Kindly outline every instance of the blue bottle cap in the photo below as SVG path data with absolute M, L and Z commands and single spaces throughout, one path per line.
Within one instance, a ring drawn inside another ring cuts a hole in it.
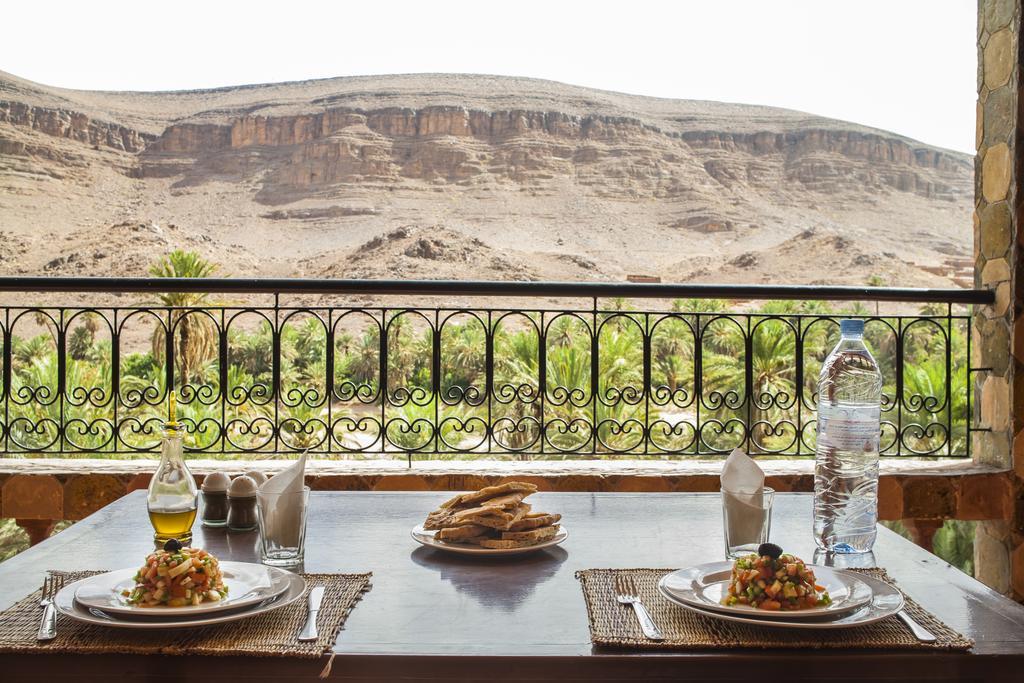
M 864 325 L 864 321 L 859 319 L 842 319 L 840 322 L 840 329 L 842 337 L 858 337 L 863 336 Z

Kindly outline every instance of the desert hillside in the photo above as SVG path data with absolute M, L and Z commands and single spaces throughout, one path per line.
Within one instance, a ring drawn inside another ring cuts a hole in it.
M 638 97 L 530 79 L 459 75 L 360 77 L 191 91 L 148 93 L 75 91 L 43 86 L 0 72 L 0 272 L 7 274 L 141 275 L 152 259 L 171 247 L 196 248 L 231 275 L 436 278 L 625 280 L 631 274 L 660 276 L 664 281 L 884 284 L 915 286 L 966 285 L 971 272 L 972 158 L 890 133 L 793 111 L 745 105 Z

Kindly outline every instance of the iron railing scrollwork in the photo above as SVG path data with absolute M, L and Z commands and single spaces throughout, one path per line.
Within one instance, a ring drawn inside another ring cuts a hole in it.
M 880 290 L 875 299 L 925 303 L 920 312 L 880 315 L 793 302 L 823 298 L 818 288 L 743 288 L 742 293 L 787 300 L 729 311 L 717 310 L 699 298 L 724 291 L 693 286 L 616 285 L 614 290 L 577 288 L 571 283 L 424 283 L 387 283 L 369 292 L 387 296 L 418 291 L 489 297 L 483 307 L 282 305 L 278 293 L 267 306 L 204 303 L 200 306 L 5 306 L 1 318 L 0 450 L 8 454 L 98 454 L 113 457 L 153 454 L 170 387 L 176 388 L 191 451 L 219 456 L 307 451 L 320 457 L 472 458 L 688 457 L 721 454 L 738 447 L 754 454 L 805 456 L 814 453 L 815 384 L 820 364 L 837 339 L 839 317 L 861 316 L 884 377 L 882 455 L 962 457 L 970 454 L 971 410 L 970 303 L 987 303 L 990 292 L 963 290 Z M 583 292 L 594 295 L 584 307 L 502 308 L 501 297 L 570 296 Z M 0 290 L 100 291 L 78 279 L 73 281 L 0 278 Z M 208 292 L 269 292 L 259 281 L 173 281 L 173 287 Z M 595 297 L 605 291 L 640 298 L 696 297 L 663 311 Z M 156 292 L 151 280 L 106 280 L 110 291 Z M 327 284 L 288 281 L 278 291 L 321 295 Z M 334 293 L 368 293 L 367 282 L 340 282 Z

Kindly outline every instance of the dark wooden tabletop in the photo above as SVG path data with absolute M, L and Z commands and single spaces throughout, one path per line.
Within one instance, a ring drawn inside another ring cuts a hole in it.
M 972 653 L 845 651 L 766 652 L 755 650 L 653 653 L 599 650 L 590 645 L 583 597 L 573 573 L 579 569 L 605 567 L 679 567 L 722 558 L 723 548 L 720 504 L 718 494 L 539 493 L 530 499 L 536 509 L 561 513 L 570 538 L 561 546 L 518 557 L 478 558 L 451 555 L 417 545 L 409 530 L 450 493 L 314 493 L 311 500 L 305 569 L 312 572 L 373 572 L 373 589 L 353 611 L 336 644 L 331 678 L 622 680 L 637 678 L 742 680 L 767 676 L 811 680 L 1022 680 L 1024 668 L 1024 609 L 883 527 L 875 548 L 875 562 L 886 568 L 908 594 L 947 623 L 978 642 Z M 136 564 L 153 548 L 143 493 L 136 491 L 49 540 L 0 565 L 0 610 L 39 587 L 46 569 L 113 569 Z M 52 655 L 0 655 L 0 679 L 109 680 L 113 677 L 179 680 L 198 675 L 207 681 L 316 679 L 325 662 L 231 657 L 180 658 Z M 772 540 L 808 559 L 813 557 L 810 495 L 783 494 L 776 496 Z M 224 559 L 254 560 L 257 535 L 201 529 L 197 523 L 194 543 Z

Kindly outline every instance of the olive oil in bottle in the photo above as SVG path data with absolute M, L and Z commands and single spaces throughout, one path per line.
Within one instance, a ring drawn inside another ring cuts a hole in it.
M 176 399 L 173 390 L 169 396 L 169 419 L 163 426 L 160 463 L 151 480 L 148 491 L 147 506 L 150 520 L 154 529 L 154 542 L 159 546 L 171 539 L 176 539 L 184 546 L 191 542 L 193 525 L 197 510 L 197 488 L 193 477 L 183 459 L 183 425 L 176 421 Z
M 163 510 L 149 510 L 149 517 L 155 531 L 154 538 L 155 543 L 165 542 L 173 538 L 183 543 L 191 540 L 191 531 L 196 515 L 196 508 L 186 509 L 181 511 Z

